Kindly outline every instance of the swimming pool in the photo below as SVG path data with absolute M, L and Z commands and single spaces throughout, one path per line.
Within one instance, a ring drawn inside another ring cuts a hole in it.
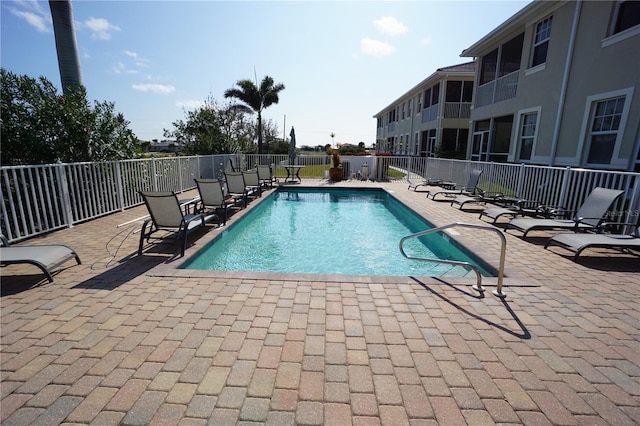
M 294 188 L 279 188 L 250 212 L 223 232 L 182 265 L 181 269 L 359 275 L 384 276 L 466 276 L 470 270 L 461 267 L 406 259 L 401 255 L 398 245 L 401 237 L 434 227 L 384 190 Z M 490 268 L 443 234 L 432 234 L 427 236 L 410 240 L 404 248 L 413 255 L 470 262 L 478 266 L 484 276 L 491 275 Z

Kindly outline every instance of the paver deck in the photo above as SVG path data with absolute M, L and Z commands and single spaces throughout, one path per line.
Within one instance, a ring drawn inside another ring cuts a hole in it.
M 549 233 L 535 233 L 524 242 L 515 232 L 507 234 L 507 276 L 504 282 L 505 299 L 472 290 L 473 278 L 376 277 L 176 271 L 178 245 L 158 245 L 136 258 L 139 224 L 116 227 L 147 212 L 142 206 L 29 240 L 29 244 L 65 243 L 78 251 L 83 265 L 68 264 L 54 275 L 55 281 L 49 285 L 36 268 L 13 266 L 2 269 L 1 325 L 0 422 L 4 425 L 53 424 L 140 425 L 269 424 L 402 425 L 469 424 L 640 425 L 640 257 L 601 250 L 587 251 L 579 264 L 558 249 L 546 250 L 542 246 Z M 382 186 L 437 225 L 457 221 L 479 223 L 477 214 L 461 211 L 406 189 L 406 184 L 345 182 L 338 185 Z M 458 238 L 494 265 L 498 265 L 499 239 L 491 233 L 460 229 Z M 220 230 L 212 229 L 190 235 L 187 257 L 211 240 Z M 496 278 L 484 280 L 488 290 L 495 289 Z M 231 223 L 247 211 L 232 216 Z

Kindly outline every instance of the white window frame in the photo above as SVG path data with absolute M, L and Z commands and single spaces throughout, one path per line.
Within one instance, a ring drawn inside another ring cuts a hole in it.
M 516 135 L 516 142 L 514 147 L 515 151 L 513 157 L 515 162 L 521 162 L 526 164 L 531 163 L 538 163 L 540 160 L 535 157 L 536 148 L 540 126 L 541 114 L 542 107 L 540 106 L 530 108 L 521 110 L 517 112 Z M 534 113 L 537 114 L 534 133 L 533 137 L 532 152 L 530 159 L 526 160 L 520 160 L 521 146 L 521 139 L 522 127 L 524 123 L 524 116 Z
M 634 87 L 631 87 L 623 89 L 594 95 L 587 97 L 585 105 L 579 141 L 578 152 L 581 159 L 581 164 L 586 167 L 601 169 L 620 168 L 625 170 L 628 166 L 628 158 L 619 159 L 619 154 L 626 128 L 627 121 L 633 98 Z M 613 98 L 618 98 L 625 97 L 625 101 L 619 124 L 611 160 L 610 164 L 588 163 L 588 157 L 591 144 L 591 131 L 593 120 L 594 109 L 597 103 Z
M 615 3 L 609 29 L 608 36 L 602 40 L 602 48 L 606 47 L 635 36 L 640 35 L 640 25 L 637 25 L 617 33 L 614 32 L 619 12 L 620 6 L 625 0 L 619 0 L 615 2 Z
M 551 37 L 551 32 L 553 28 L 553 15 L 551 15 L 539 21 L 534 25 L 532 45 L 530 58 L 529 63 L 529 69 L 539 67 L 544 64 L 546 64 L 549 50 L 549 46 Z M 535 56 L 536 48 L 545 43 L 547 43 L 547 53 L 545 56 L 545 60 L 539 64 L 533 66 L 533 61 Z M 535 40 L 541 32 L 539 29 L 546 21 L 548 24 L 544 29 L 546 32 L 548 28 L 548 33 L 547 37 L 541 40 L 537 41 Z

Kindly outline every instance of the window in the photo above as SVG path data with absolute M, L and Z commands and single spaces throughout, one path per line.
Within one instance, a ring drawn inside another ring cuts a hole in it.
M 519 137 L 519 143 L 520 149 L 519 160 L 530 160 L 532 155 L 535 139 L 538 116 L 538 112 L 533 112 L 522 114 L 520 123 L 521 125 Z
M 417 106 L 416 113 L 420 113 L 420 112 L 422 109 L 422 94 L 419 94 L 417 98 Z
M 548 48 L 552 24 L 552 17 L 549 17 L 538 23 L 536 27 L 531 68 L 546 62 Z
M 497 61 L 498 55 L 498 49 L 496 49 L 488 54 L 482 57 L 481 66 L 480 81 L 480 85 L 488 83 L 495 80 L 496 76 Z
M 409 99 L 407 103 L 408 103 L 408 111 L 407 116 L 409 117 L 411 116 L 412 102 L 413 99 Z
M 462 102 L 472 102 L 473 90 L 473 81 L 464 81 L 463 83 Z
M 406 112 L 406 105 L 403 101 L 402 106 L 402 119 L 403 121 L 406 117 L 405 118 Z
M 446 83 L 446 87 L 445 102 L 460 102 L 461 95 L 462 89 L 462 81 L 449 81 Z
M 640 2 L 631 0 L 620 2 L 617 11 L 613 33 L 616 34 L 630 28 L 640 24 Z
M 597 102 L 594 109 L 588 138 L 590 143 L 587 162 L 590 164 L 610 164 L 616 144 L 625 102 L 625 96 L 608 99 Z
M 522 33 L 515 37 L 503 45 L 502 45 L 501 49 L 499 71 L 499 78 L 512 73 L 519 70 L 522 56 L 522 48 L 524 40 L 524 33 Z
M 431 105 L 437 105 L 439 102 L 439 84 L 437 84 L 433 86 L 432 91 L 432 100 Z

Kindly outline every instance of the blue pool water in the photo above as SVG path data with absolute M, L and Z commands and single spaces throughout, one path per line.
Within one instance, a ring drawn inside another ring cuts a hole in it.
M 460 267 L 405 259 L 399 252 L 399 241 L 403 236 L 434 227 L 383 190 L 321 189 L 281 189 L 273 193 L 244 217 L 225 230 L 213 241 L 190 258 L 181 268 L 186 269 L 267 272 L 362 275 L 375 276 L 465 276 L 470 270 Z M 441 234 L 431 234 L 419 239 L 413 239 L 405 243 L 405 251 L 411 255 L 466 261 L 479 266 L 485 275 L 490 275 L 479 260 L 473 258 L 460 247 Z

